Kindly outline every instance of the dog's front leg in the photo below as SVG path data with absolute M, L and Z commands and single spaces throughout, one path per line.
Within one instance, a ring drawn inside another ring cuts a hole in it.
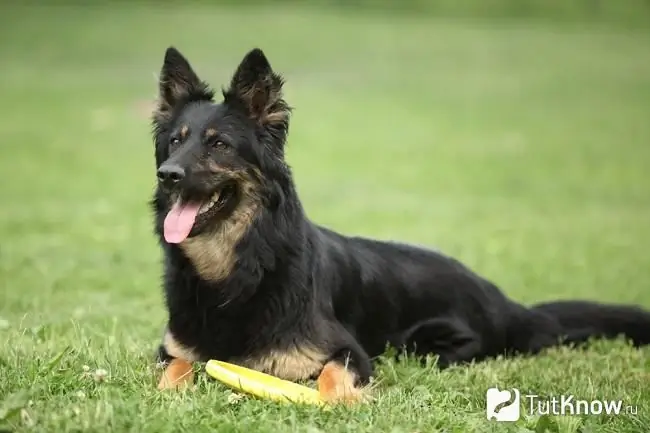
M 372 369 L 369 358 L 361 349 L 357 353 L 350 351 L 343 352 L 344 355 L 337 356 L 325 364 L 317 380 L 319 393 L 322 399 L 331 403 L 355 403 L 367 401 L 371 399 L 368 386 Z
M 185 350 L 173 337 L 169 331 L 166 331 L 162 343 L 159 348 L 158 353 L 158 361 L 164 364 L 165 368 L 158 385 L 158 390 L 171 389 L 177 389 L 175 390 L 185 389 L 192 385 L 194 378 L 193 364 L 191 360 L 194 356 L 184 356 L 187 355 L 192 355 L 190 351 Z
M 166 366 L 158 385 L 158 390 L 171 389 L 175 389 L 179 390 L 188 388 L 193 383 L 194 375 L 192 363 L 179 358 L 174 358 Z

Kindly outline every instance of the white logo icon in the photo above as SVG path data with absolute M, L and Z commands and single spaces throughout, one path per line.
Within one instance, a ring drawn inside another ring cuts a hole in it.
M 520 393 L 518 389 L 513 388 L 512 391 L 506 390 L 500 391 L 498 387 L 488 388 L 486 395 L 486 411 L 487 419 L 490 420 L 494 419 L 499 422 L 508 421 L 517 421 L 520 417 Z

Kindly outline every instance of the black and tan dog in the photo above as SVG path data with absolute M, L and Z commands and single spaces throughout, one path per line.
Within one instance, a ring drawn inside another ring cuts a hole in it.
M 634 306 L 612 306 L 586 302 L 558 302 L 526 308 L 506 298 L 496 286 L 453 259 L 436 252 L 408 245 L 340 235 L 310 221 L 302 208 L 284 154 L 291 110 L 282 97 L 283 81 L 258 48 L 247 53 L 219 103 L 176 48 L 167 49 L 160 79 L 160 98 L 153 118 L 158 185 L 153 201 L 155 229 L 164 253 L 164 288 L 169 316 L 159 357 L 168 365 L 158 387 L 165 388 L 184 386 L 192 380 L 192 362 L 214 359 L 226 360 L 291 380 L 317 378 L 321 394 L 329 400 L 358 400 L 373 371 L 371 361 L 390 345 L 420 354 L 437 354 L 440 367 L 503 354 L 534 353 L 561 342 L 580 343 L 592 337 L 610 338 L 622 334 L 637 345 L 650 343 L 650 314 Z

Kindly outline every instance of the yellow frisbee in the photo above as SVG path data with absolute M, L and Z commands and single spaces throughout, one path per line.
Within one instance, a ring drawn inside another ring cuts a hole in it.
M 235 389 L 262 398 L 282 402 L 303 403 L 323 406 L 326 404 L 321 398 L 317 390 L 275 377 L 258 371 L 221 361 L 213 360 L 209 360 L 206 364 L 205 370 L 210 376 Z

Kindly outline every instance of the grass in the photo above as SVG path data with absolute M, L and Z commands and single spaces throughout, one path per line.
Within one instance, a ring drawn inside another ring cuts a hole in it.
M 163 395 L 154 389 L 159 372 L 151 361 L 165 318 L 159 281 L 161 267 L 147 203 L 155 181 L 146 105 L 155 93 L 155 77 L 165 48 L 172 43 L 186 53 L 202 76 L 217 85 L 224 84 L 247 49 L 260 45 L 288 80 L 286 95 L 295 108 L 288 154 L 306 210 L 313 219 L 343 232 L 431 245 L 455 256 L 501 285 L 512 298 L 526 303 L 557 298 L 585 298 L 650 305 L 650 175 L 650 32 L 602 27 L 479 21 L 314 12 L 304 9 L 221 9 L 207 6 L 151 8 L 124 4 L 92 8 L 5 6 L 0 17 L 0 171 L 3 175 L 0 197 L 0 430 L 30 431 L 239 432 L 544 432 L 643 432 L 650 427 L 650 350 L 634 351 L 621 342 L 599 343 L 585 353 L 559 349 L 534 359 L 499 360 L 441 372 L 408 360 L 379 366 L 379 399 L 372 405 L 329 412 L 232 397 L 229 390 L 202 375 L 193 392 Z M 637 407 L 637 415 L 525 417 L 513 425 L 485 421 L 485 391 L 494 384 L 540 395 L 574 394 L 578 398 L 620 399 Z M 106 370 L 104 380 L 96 380 L 96 369 Z

